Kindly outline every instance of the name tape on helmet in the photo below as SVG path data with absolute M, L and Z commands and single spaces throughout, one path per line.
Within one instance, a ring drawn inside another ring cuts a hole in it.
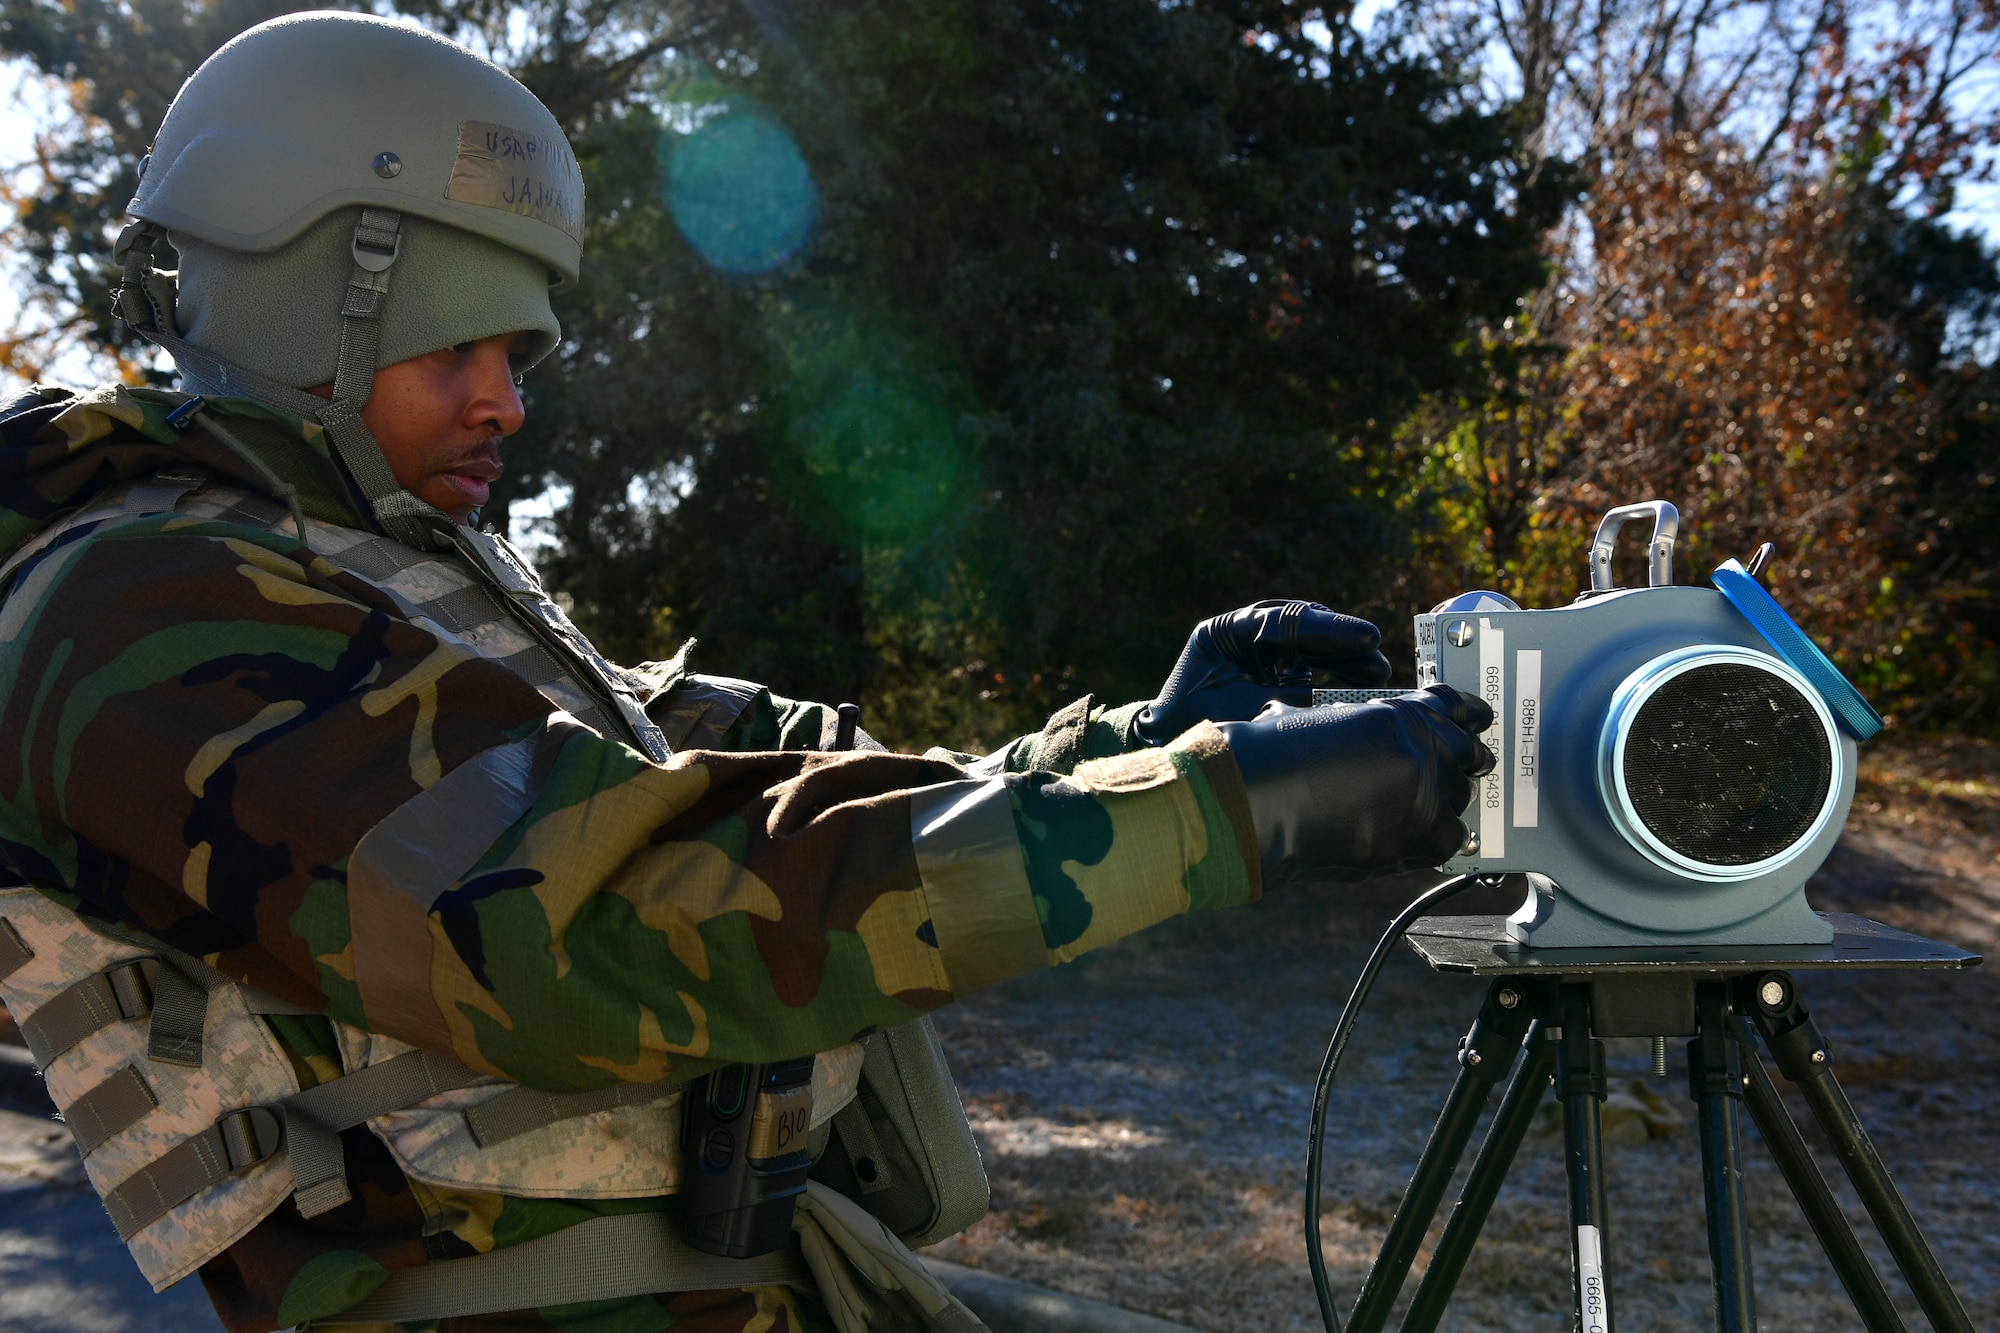
M 460 122 L 457 155 L 444 193 L 447 199 L 514 212 L 557 227 L 579 243 L 583 240 L 583 194 L 580 172 L 569 146 L 559 138 L 485 121 Z

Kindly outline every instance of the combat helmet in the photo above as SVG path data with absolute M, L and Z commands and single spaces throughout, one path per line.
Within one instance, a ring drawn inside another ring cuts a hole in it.
M 115 256 L 123 271 L 116 304 L 121 319 L 168 352 L 200 392 L 247 397 L 320 424 L 386 533 L 424 547 L 445 517 L 399 487 L 361 416 L 378 365 L 488 334 L 524 329 L 535 336 L 527 365 L 554 349 L 560 333 L 547 304 L 547 287 L 577 277 L 583 231 L 583 183 L 563 128 L 534 94 L 493 63 L 424 29 L 361 14 L 317 10 L 253 26 L 215 52 L 180 88 L 145 160 Z M 157 267 L 154 248 L 166 239 L 181 252 L 178 277 Z M 305 391 L 316 383 L 332 383 L 331 401 Z M 292 338 L 272 338 L 271 321 L 281 319 Z

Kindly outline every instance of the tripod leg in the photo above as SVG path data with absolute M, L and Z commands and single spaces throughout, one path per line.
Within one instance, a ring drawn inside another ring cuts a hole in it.
M 1936 1333 L 1972 1333 L 1972 1324 L 1845 1094 L 1833 1076 L 1829 1050 L 1799 998 L 1789 975 L 1773 972 L 1751 979 L 1750 1008 L 1782 1071 L 1801 1091 Z
M 1690 1093 L 1697 1103 L 1703 1164 L 1706 1213 L 1716 1320 L 1719 1333 L 1755 1333 L 1754 1286 L 1744 1201 L 1738 1104 L 1743 1094 L 1737 1047 L 1730 1038 L 1728 994 L 1722 984 L 1703 984 L 1696 990 L 1697 1036 L 1688 1046 Z
M 1564 1107 L 1564 1134 L 1572 1232 L 1576 1327 L 1583 1333 L 1612 1333 L 1614 1325 L 1611 1295 L 1604 1259 L 1606 1209 L 1600 1110 L 1607 1092 L 1603 1044 L 1591 1034 L 1591 990 L 1586 983 L 1561 987 L 1562 1033 L 1558 1066 L 1558 1095 Z
M 1507 1173 L 1541 1103 L 1555 1065 L 1555 1048 L 1546 1036 L 1544 1023 L 1537 1019 L 1524 1040 L 1525 1055 L 1509 1085 L 1403 1323 L 1401 1333 L 1435 1333 Z
M 1504 1077 L 1530 1020 L 1530 1006 L 1521 981 L 1502 978 L 1495 981 L 1458 1055 L 1461 1069 L 1388 1230 L 1382 1248 L 1358 1296 L 1348 1324 L 1349 1333 L 1380 1333 L 1479 1119 L 1492 1087 Z
M 1801 1209 L 1869 1333 L 1906 1333 L 1906 1325 L 1892 1304 L 1880 1278 L 1855 1237 L 1754 1046 L 1754 1033 L 1749 1018 L 1736 1018 L 1746 1104 Z

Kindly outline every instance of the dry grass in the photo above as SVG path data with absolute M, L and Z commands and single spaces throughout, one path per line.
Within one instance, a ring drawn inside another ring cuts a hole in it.
M 977 996 L 939 1015 L 994 1179 L 993 1214 L 935 1252 L 942 1257 L 1216 1330 L 1317 1328 L 1299 1231 L 1305 1121 L 1321 1044 L 1367 947 L 1413 886 L 1291 889 L 1252 908 L 1179 921 L 1062 970 Z M 1992 1147 L 2000 1051 L 2000 985 L 1983 972 L 1810 978 L 1805 995 L 1834 1045 L 1840 1074 L 1978 1325 L 2000 1326 L 2000 1164 Z M 1922 746 L 1886 739 L 1871 746 L 1849 834 L 1813 888 L 1817 907 L 1859 912 L 1982 950 L 2000 936 L 2000 894 L 1991 885 L 2000 844 L 2000 746 L 1964 741 Z M 1336 1095 L 1326 1212 L 1328 1251 L 1343 1304 L 1358 1287 L 1452 1075 L 1451 1052 L 1480 995 L 1476 982 L 1432 975 L 1406 954 L 1387 968 Z M 1609 1149 L 1612 1273 L 1620 1327 L 1628 1332 L 1698 1328 L 1712 1320 L 1697 1144 L 1686 1130 Z M 1554 1329 L 1567 1323 L 1568 1246 L 1557 1138 L 1530 1138 L 1461 1284 L 1448 1330 Z M 1747 1176 L 1761 1327 L 1819 1332 L 1860 1327 L 1776 1172 L 1751 1133 Z M 1611 1042 L 1613 1081 L 1642 1080 L 1684 1108 L 1685 1074 L 1650 1082 L 1644 1042 Z M 1829 1156 L 1822 1161 L 1914 1328 L 1924 1327 Z

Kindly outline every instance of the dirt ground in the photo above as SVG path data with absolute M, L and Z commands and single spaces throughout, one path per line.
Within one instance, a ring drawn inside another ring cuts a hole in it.
M 1282 890 L 1253 908 L 1183 919 L 1051 973 L 977 995 L 938 1016 L 993 1178 L 993 1213 L 963 1236 L 936 1247 L 937 1256 L 1214 1330 L 1318 1328 L 1299 1226 L 1310 1088 L 1328 1031 L 1368 949 L 1413 886 Z M 2000 972 L 1806 976 L 1801 990 L 1832 1045 L 1837 1070 L 1977 1325 L 2000 1326 L 2000 1154 L 1994 1146 L 2000 1063 Z M 1869 746 L 1850 830 L 1810 891 L 1817 908 L 1858 912 L 1975 950 L 1992 951 L 2000 932 L 2000 747 L 1962 740 L 1913 746 L 1888 736 Z M 1431 973 L 1405 951 L 1386 968 L 1335 1091 L 1324 1233 L 1343 1311 L 1361 1282 L 1453 1075 L 1452 1053 L 1482 994 L 1480 982 Z M 1650 1114 L 1632 1120 L 1607 1150 L 1610 1271 L 1619 1326 L 1628 1333 L 1713 1326 L 1698 1150 L 1679 1041 L 1666 1080 L 1652 1079 L 1646 1042 L 1610 1042 L 1612 1084 Z M 1555 1331 L 1568 1325 L 1568 1247 L 1558 1121 L 1528 1139 L 1467 1271 L 1446 1329 Z M 1746 1129 L 1746 1171 L 1760 1327 L 1824 1333 L 1861 1326 L 1755 1133 Z M 1913 1329 L 1926 1326 L 1797 1098 L 1793 1110 Z M 1514 903 L 1461 901 L 1451 911 L 1505 911 Z

